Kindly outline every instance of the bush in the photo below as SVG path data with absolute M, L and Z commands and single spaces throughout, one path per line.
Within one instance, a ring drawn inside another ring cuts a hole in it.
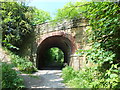
M 72 67 L 68 66 L 64 68 L 62 72 L 62 76 L 64 80 L 64 81 L 69 87 L 76 88 L 92 88 L 89 86 L 89 82 L 90 83 L 94 80 L 92 80 L 94 76 L 92 75 L 94 74 L 92 69 L 88 68 L 90 69 L 87 68 L 83 70 L 77 71 L 75 71 Z
M 14 65 L 21 71 L 27 73 L 32 73 L 36 71 L 37 71 L 37 69 L 33 64 L 32 62 L 24 58 L 19 57 L 18 55 L 12 54 L 11 55 L 11 60 Z
M 5 63 L 2 63 L 2 88 L 10 88 L 19 89 L 24 87 L 23 80 L 24 79 L 22 79 L 18 76 L 18 72 L 17 72 L 11 68 L 13 67 L 13 66 L 9 64 Z
M 25 73 L 32 73 L 37 71 L 37 69 L 31 61 L 22 57 L 20 57 L 20 56 L 15 54 L 6 48 L 3 48 L 4 50 L 7 54 L 8 55 L 10 56 L 10 61 L 14 67 L 16 67 L 21 71 Z
M 64 69 L 63 70 L 63 77 L 66 82 L 68 86 L 75 88 L 120 88 L 120 81 L 119 72 L 118 68 L 120 68 L 120 21 L 119 23 L 120 17 L 120 7 L 117 3 L 109 2 L 90 2 L 89 4 L 85 5 L 86 4 L 83 5 L 84 9 L 84 14 L 81 14 L 81 16 L 87 18 L 89 21 L 90 28 L 87 30 L 86 29 L 87 41 L 88 46 L 89 44 L 91 45 L 91 49 L 87 50 L 80 50 L 79 55 L 81 55 L 85 54 L 86 56 L 86 60 L 89 60 L 98 65 L 98 66 L 92 68 L 88 67 L 89 68 L 84 68 L 84 70 L 77 71 L 77 72 L 72 69 L 67 67 Z M 69 8 L 64 10 L 60 9 L 59 9 L 58 13 L 57 13 L 60 19 L 64 19 L 75 18 L 78 14 L 80 17 L 80 14 L 75 12 L 81 11 L 79 4 L 75 5 L 74 4 L 69 6 L 68 6 L 69 4 L 65 6 L 70 7 Z M 70 9 L 69 15 L 67 11 L 68 10 L 69 11 Z M 67 16 L 64 14 L 68 14 Z
M 76 71 L 74 70 L 70 67 L 65 67 L 62 72 L 63 73 L 62 76 L 64 80 L 64 81 L 69 87 L 74 88 L 120 88 L 120 81 L 119 83 L 120 77 L 117 75 L 119 75 L 119 71 L 117 65 L 117 64 L 113 65 L 112 65 L 110 69 L 106 70 L 105 72 L 101 72 L 100 73 L 99 68 L 95 67 L 89 67 L 85 68 L 82 70 Z
M 74 71 L 72 67 L 68 66 L 67 65 L 64 69 L 63 67 L 62 74 L 62 78 L 63 78 L 65 83 L 69 81 L 70 80 L 72 80 L 75 76 L 76 78 L 77 72 Z

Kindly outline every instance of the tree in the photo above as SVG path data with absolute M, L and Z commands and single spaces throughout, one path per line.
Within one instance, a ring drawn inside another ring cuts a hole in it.
M 71 19 L 85 17 L 86 18 L 89 20 L 89 24 L 91 28 L 89 28 L 86 32 L 88 38 L 87 40 L 91 45 L 91 49 L 87 50 L 79 50 L 80 52 L 78 53 L 84 52 L 86 56 L 86 60 L 88 60 L 96 64 L 93 68 L 93 69 L 90 67 L 82 69 L 73 80 L 70 80 L 66 83 L 74 86 L 72 87 L 74 88 L 81 87 L 86 88 L 84 87 L 97 88 L 120 88 L 120 84 L 119 82 L 120 78 L 119 77 L 120 59 L 120 13 L 120 8 L 119 3 L 111 2 L 90 2 L 90 3 L 78 6 L 72 4 L 71 6 L 67 5 L 67 6 L 61 9 L 59 9 L 56 17 L 55 20 L 58 21 L 61 19 Z M 82 12 L 82 16 L 80 17 L 81 13 L 81 7 L 84 7 Z M 66 78 L 67 78 L 71 75 L 67 73 L 66 74 Z M 74 72 L 72 69 L 71 72 Z M 68 70 L 66 69 L 68 71 L 69 71 L 69 67 Z M 83 76 L 80 75 L 84 74 L 83 75 Z M 83 79 L 80 78 L 83 77 Z M 93 76 L 95 77 L 90 77 Z M 84 69 L 84 73 L 83 71 Z M 85 78 L 86 76 L 86 80 Z
M 86 10 L 87 12 L 87 4 L 89 4 L 89 2 L 86 1 L 82 2 L 74 2 L 76 3 L 70 2 L 63 6 L 65 7 L 58 9 L 55 17 L 54 16 L 54 21 L 57 21 L 55 22 L 60 21 L 61 21 L 65 19 L 72 19 L 76 18 L 85 17 L 83 15 Z
M 34 25 L 43 23 L 51 19 L 50 14 L 47 12 L 40 9 L 34 8 L 35 13 L 33 15 L 34 19 L 33 17 L 33 23 Z
M 39 24 L 45 22 L 45 21 L 50 19 L 50 15 L 46 12 L 42 10 L 39 10 L 33 7 L 27 6 L 26 7 L 25 2 L 3 2 L 1 6 L 1 10 L 0 10 L 2 15 L 1 20 L 2 18 L 2 45 L 5 46 L 10 49 L 17 49 L 17 51 L 19 47 L 20 47 L 24 40 L 24 36 L 25 38 L 27 34 L 29 34 L 34 31 L 34 25 Z

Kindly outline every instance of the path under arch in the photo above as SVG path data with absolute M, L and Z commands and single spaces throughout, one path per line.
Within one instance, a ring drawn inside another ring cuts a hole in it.
M 56 47 L 60 49 L 61 49 L 64 54 L 64 59 L 63 63 L 65 64 L 66 62 L 69 66 L 70 58 L 70 56 L 73 52 L 74 54 L 75 48 L 75 44 L 71 41 L 74 41 L 72 39 L 72 35 L 71 38 L 66 37 L 63 35 L 53 35 L 55 36 L 51 36 L 44 39 L 42 41 L 39 45 L 37 50 L 37 54 L 36 65 L 39 70 L 43 68 L 47 68 L 45 66 L 45 61 L 47 61 L 46 58 L 47 57 L 45 53 L 47 53 L 45 52 L 51 48 Z M 55 68 L 53 67 L 52 67 L 53 69 Z M 69 34 L 68 36 L 70 36 Z M 63 68 L 62 66 L 61 68 Z

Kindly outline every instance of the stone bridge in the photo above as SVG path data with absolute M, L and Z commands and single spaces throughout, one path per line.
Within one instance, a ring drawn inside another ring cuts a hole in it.
M 32 44 L 32 53 L 30 57 L 33 58 L 35 63 L 36 63 L 36 67 L 39 69 L 44 66 L 44 63 L 46 55 L 45 54 L 46 50 L 47 50 L 53 47 L 56 47 L 62 50 L 64 54 L 64 63 L 66 63 L 71 66 L 75 69 L 77 70 L 81 68 L 85 63 L 85 58 L 84 56 L 80 56 L 76 55 L 76 51 L 79 49 L 86 49 L 88 47 L 87 43 L 87 39 L 85 31 L 86 31 L 88 24 L 88 20 L 84 19 L 79 19 L 75 20 L 71 20 L 67 21 L 65 19 L 62 23 L 58 23 L 55 26 L 50 23 L 46 23 L 42 24 L 36 26 L 35 33 L 35 38 L 33 43 Z

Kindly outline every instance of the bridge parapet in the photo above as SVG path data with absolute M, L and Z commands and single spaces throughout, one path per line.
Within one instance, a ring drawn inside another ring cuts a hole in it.
M 43 34 L 57 31 L 64 30 L 72 29 L 73 28 L 84 27 L 88 26 L 88 20 L 86 19 L 78 19 L 74 20 L 65 20 L 62 22 L 56 23 L 54 26 L 51 21 L 51 23 L 46 22 L 48 23 L 46 23 L 37 25 L 36 28 L 36 30 L 35 30 L 37 34 Z

